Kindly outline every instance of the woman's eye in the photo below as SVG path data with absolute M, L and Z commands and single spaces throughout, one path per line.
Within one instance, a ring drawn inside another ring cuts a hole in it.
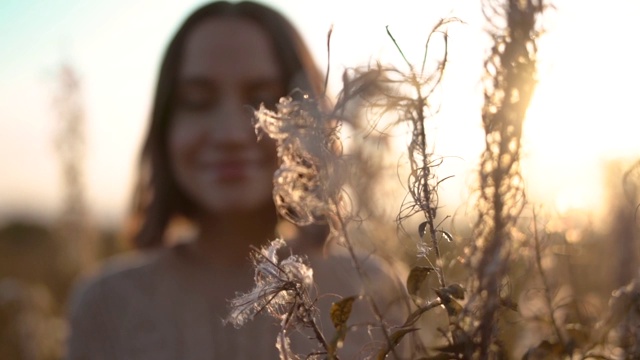
M 193 95 L 181 96 L 178 98 L 177 107 L 180 109 L 190 111 L 204 111 L 208 109 L 212 106 L 213 102 L 211 97 L 201 94 L 195 95 L 191 94 Z
M 261 93 L 257 94 L 253 94 L 249 99 L 249 104 L 254 108 L 259 108 L 261 104 L 270 109 L 274 109 L 275 105 L 279 99 L 279 95 L 277 95 L 270 93 Z
M 251 89 L 247 93 L 247 97 L 248 105 L 257 108 L 262 104 L 266 107 L 273 110 L 280 97 L 283 96 L 283 91 L 279 85 L 280 84 L 272 84 L 267 84 L 259 85 Z
M 176 108 L 183 111 L 194 112 L 206 111 L 216 104 L 216 94 L 210 89 L 200 86 L 184 86 L 180 88 L 179 87 L 176 98 Z

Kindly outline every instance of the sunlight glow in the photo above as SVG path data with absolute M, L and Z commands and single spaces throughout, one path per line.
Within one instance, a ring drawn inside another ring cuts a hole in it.
M 635 69 L 639 56 L 625 43 L 624 37 L 603 30 L 604 23 L 594 26 L 589 19 L 604 18 L 596 14 L 603 9 L 585 4 L 582 10 L 594 14 L 589 16 L 569 14 L 565 4 L 559 2 L 557 11 L 564 21 L 550 27 L 539 43 L 539 82 L 528 112 L 524 130 L 523 165 L 530 196 L 535 201 L 550 199 L 561 213 L 576 209 L 590 210 L 596 213 L 603 204 L 604 194 L 605 165 L 618 158 L 639 156 L 640 146 L 637 135 L 640 131 L 637 119 L 637 108 L 628 89 L 629 84 L 640 84 L 640 76 Z M 632 22 L 613 16 L 609 29 L 629 27 Z M 633 6 L 626 3 L 620 5 Z

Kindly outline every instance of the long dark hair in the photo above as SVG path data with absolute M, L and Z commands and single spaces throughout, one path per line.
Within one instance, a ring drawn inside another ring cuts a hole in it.
M 134 224 L 133 245 L 139 248 L 148 248 L 162 245 L 164 241 L 164 234 L 172 218 L 178 215 L 190 218 L 195 210 L 195 205 L 180 189 L 170 168 L 166 144 L 169 120 L 172 114 L 172 101 L 176 87 L 177 76 L 185 41 L 195 26 L 201 22 L 212 18 L 231 17 L 251 20 L 262 28 L 271 38 L 284 81 L 289 92 L 299 88 L 313 95 L 321 95 L 323 79 L 300 35 L 290 22 L 279 13 L 263 5 L 248 1 L 236 3 L 221 1 L 205 5 L 196 10 L 186 19 L 169 44 L 160 69 L 152 111 L 150 126 L 143 146 L 140 160 L 138 178 L 134 195 L 132 220 Z

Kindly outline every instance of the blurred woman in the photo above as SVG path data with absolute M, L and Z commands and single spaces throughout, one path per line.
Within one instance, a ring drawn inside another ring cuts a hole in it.
M 134 214 L 139 226 L 133 242 L 139 250 L 132 255 L 109 261 L 101 272 L 82 284 L 75 293 L 71 307 L 70 359 L 271 359 L 278 358 L 275 342 L 279 328 L 273 320 L 261 315 L 238 330 L 222 323 L 229 311 L 228 300 L 252 287 L 253 275 L 248 256 L 250 246 L 260 247 L 270 240 L 285 235 L 272 198 L 272 176 L 278 165 L 274 143 L 265 136 L 257 142 L 252 120 L 252 109 L 262 104 L 272 108 L 280 98 L 298 88 L 317 97 L 321 92 L 322 78 L 300 36 L 287 20 L 270 8 L 250 2 L 215 2 L 202 7 L 189 16 L 170 43 L 160 69 L 150 125 L 143 147 Z M 347 296 L 361 293 L 363 286 L 347 258 L 337 255 L 323 256 L 321 244 L 327 233 L 322 225 L 291 232 L 288 239 L 294 252 L 308 255 L 319 291 Z M 190 241 L 170 242 L 172 230 L 184 218 L 197 230 Z M 326 315 L 331 302 L 340 299 L 334 296 L 321 298 L 317 305 L 324 314 L 323 330 L 332 335 L 332 326 Z M 362 342 L 356 348 L 340 350 L 351 356 L 361 350 Z M 317 343 L 309 342 L 307 351 L 313 351 Z

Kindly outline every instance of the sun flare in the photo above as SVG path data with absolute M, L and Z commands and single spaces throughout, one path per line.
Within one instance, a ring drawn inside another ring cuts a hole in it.
M 623 61 L 616 67 L 602 67 L 613 58 L 625 56 L 621 53 L 602 51 L 590 52 L 590 57 L 586 59 L 579 42 L 577 48 L 563 47 L 562 34 L 546 34 L 551 40 L 542 43 L 541 47 L 548 47 L 540 53 L 539 82 L 528 112 L 524 130 L 523 165 L 531 193 L 537 199 L 554 204 L 560 213 L 575 209 L 594 211 L 602 205 L 605 167 L 614 159 L 636 156 L 640 151 L 636 134 L 640 133 L 631 118 L 637 111 L 632 101 L 625 100 L 630 96 L 622 80 L 628 80 L 631 68 Z M 597 76 L 597 69 L 606 70 L 606 76 Z

